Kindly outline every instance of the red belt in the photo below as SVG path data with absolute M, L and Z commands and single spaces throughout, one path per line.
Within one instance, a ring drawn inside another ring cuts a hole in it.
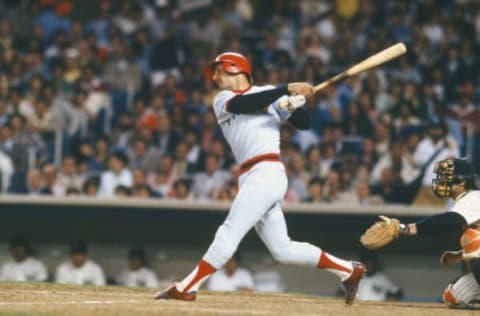
M 280 155 L 276 153 L 268 153 L 266 154 L 259 155 L 245 161 L 240 164 L 240 174 L 242 174 L 248 171 L 259 162 L 267 161 L 274 162 L 281 162 Z

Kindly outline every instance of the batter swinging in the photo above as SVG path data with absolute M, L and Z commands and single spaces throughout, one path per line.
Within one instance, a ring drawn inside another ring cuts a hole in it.
M 307 83 L 293 83 L 283 86 L 252 86 L 252 72 L 250 62 L 241 54 L 229 52 L 218 55 L 205 69 L 206 79 L 215 81 L 222 91 L 215 97 L 213 106 L 217 119 L 237 161 L 240 162 L 241 174 L 239 181 L 239 190 L 225 221 L 218 229 L 211 245 L 195 269 L 179 283 L 172 284 L 165 290 L 156 294 L 155 299 L 175 299 L 192 301 L 196 299 L 196 292 L 207 277 L 223 266 L 235 252 L 240 242 L 253 226 L 262 240 L 278 262 L 311 266 L 332 272 L 339 277 L 346 291 L 345 304 L 352 304 L 355 298 L 358 284 L 365 271 L 365 267 L 361 263 L 340 259 L 308 243 L 293 241 L 289 238 L 286 223 L 281 207 L 281 201 L 287 190 L 287 177 L 280 156 L 280 123 L 286 119 L 298 129 L 309 129 L 309 119 L 306 111 L 301 108 L 305 103 L 305 99 L 313 96 L 313 87 Z M 278 105 L 282 102 L 289 102 L 287 109 L 283 110 Z

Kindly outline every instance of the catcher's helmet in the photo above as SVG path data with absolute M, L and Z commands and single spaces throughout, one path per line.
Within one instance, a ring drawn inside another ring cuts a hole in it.
M 247 59 L 242 55 L 238 53 L 232 52 L 226 52 L 217 56 L 213 61 L 209 62 L 205 70 L 205 78 L 208 80 L 212 80 L 216 64 L 222 64 L 226 72 L 230 74 L 237 74 L 242 73 L 246 74 L 250 81 L 252 73 L 251 65 Z
M 469 162 L 463 159 L 451 158 L 437 162 L 434 168 L 435 177 L 432 181 L 432 189 L 435 195 L 443 198 L 452 196 L 452 186 L 455 184 L 459 184 L 465 181 L 467 190 L 470 189 L 475 188 L 475 175 L 472 167 Z

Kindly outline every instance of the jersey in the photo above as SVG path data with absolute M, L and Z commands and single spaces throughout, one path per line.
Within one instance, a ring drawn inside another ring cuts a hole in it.
M 159 282 L 157 277 L 152 269 L 144 267 L 137 270 L 126 270 L 121 272 L 117 279 L 118 283 L 130 287 L 146 287 L 153 288 L 159 286 Z
M 31 257 L 27 257 L 26 259 L 20 262 L 10 260 L 4 263 L 1 268 L 0 273 L 0 281 L 16 281 L 20 282 L 27 281 L 46 281 L 48 276 L 47 270 L 45 264 L 39 260 Z
M 367 275 L 362 278 L 358 286 L 358 300 L 381 301 L 386 301 L 389 294 L 393 295 L 400 292 L 400 288 L 391 281 L 389 277 L 382 273 L 378 272 L 371 275 Z
M 101 267 L 97 264 L 91 260 L 87 260 L 82 267 L 76 267 L 70 262 L 72 261 L 67 261 L 59 265 L 57 269 L 55 278 L 55 282 L 60 283 L 66 284 L 87 285 L 105 285 L 106 282 L 104 273 Z
M 239 93 L 229 90 L 223 90 L 215 97 L 213 105 L 214 111 L 224 136 L 231 148 L 236 161 L 240 163 L 253 157 L 268 153 L 280 153 L 280 124 L 291 116 L 291 112 L 286 109 L 280 109 L 279 104 L 289 98 L 287 96 L 283 96 L 271 104 L 266 107 L 264 113 L 246 114 L 237 114 L 228 112 L 227 105 L 228 101 Z M 266 86 L 252 86 L 241 94 L 247 94 L 260 92 L 276 88 L 270 84 Z
M 457 213 L 463 217 L 466 221 L 467 225 L 480 226 L 480 190 L 474 190 L 468 192 L 462 197 L 458 200 L 454 204 L 448 211 Z
M 223 269 L 219 270 L 215 273 L 210 278 L 207 286 L 208 290 L 217 291 L 236 291 L 244 289 L 253 289 L 255 288 L 252 274 L 246 269 L 242 268 L 237 268 L 232 276 L 228 276 Z

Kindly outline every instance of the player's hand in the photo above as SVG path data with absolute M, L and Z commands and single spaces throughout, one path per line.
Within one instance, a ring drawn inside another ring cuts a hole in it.
M 304 82 L 297 82 L 293 83 L 288 83 L 288 88 L 289 94 L 294 95 L 302 95 L 306 98 L 312 97 L 314 93 L 314 89 L 312 85 L 308 83 Z
M 444 266 L 455 264 L 457 264 L 463 261 L 463 251 L 461 250 L 457 251 L 445 251 L 440 258 L 440 263 Z
M 288 97 L 288 101 L 287 109 L 291 112 L 293 112 L 299 108 L 305 105 L 306 101 L 305 97 L 303 95 L 299 94 L 300 95 L 293 95 Z

